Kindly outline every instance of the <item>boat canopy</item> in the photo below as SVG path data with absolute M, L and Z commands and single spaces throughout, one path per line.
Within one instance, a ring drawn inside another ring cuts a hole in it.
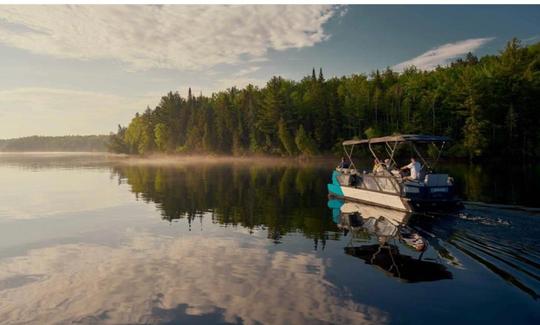
M 422 143 L 441 142 L 445 142 L 450 141 L 450 138 L 445 136 L 426 135 L 408 134 L 401 135 L 396 135 L 381 137 L 366 139 L 357 139 L 347 140 L 342 143 L 345 146 L 349 146 L 359 144 L 365 144 L 388 143 L 396 143 L 411 142 Z
M 382 161 L 372 147 L 372 144 L 384 144 L 384 147 L 389 158 L 395 165 L 397 165 L 394 159 L 394 155 L 399 144 L 405 143 L 409 143 L 417 155 L 422 161 L 424 166 L 430 171 L 435 166 L 439 159 L 446 142 L 452 140 L 448 137 L 444 136 L 409 134 L 398 134 L 394 135 L 374 138 L 366 139 L 355 139 L 344 141 L 343 143 L 344 150 L 351 163 L 352 168 L 356 168 L 352 159 L 353 150 L 355 145 L 360 144 L 367 144 L 368 147 L 371 153 L 376 160 Z M 416 147 L 416 143 L 433 143 L 438 150 L 437 159 L 431 164 L 424 158 Z M 346 149 L 350 147 L 350 151 Z

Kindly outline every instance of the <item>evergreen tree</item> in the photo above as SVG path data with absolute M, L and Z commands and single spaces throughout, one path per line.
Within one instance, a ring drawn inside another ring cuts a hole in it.
M 302 154 L 306 156 L 312 156 L 317 154 L 318 152 L 316 144 L 314 142 L 305 131 L 302 125 L 300 127 L 295 138 L 295 143 L 297 147 Z
M 176 92 L 167 93 L 153 110 L 149 108 L 142 114 L 137 113 L 126 128 L 120 128 L 108 138 L 110 151 L 143 154 L 154 152 L 193 151 L 200 150 L 225 154 L 261 153 L 295 155 L 330 151 L 344 139 L 398 133 L 432 133 L 450 136 L 453 140 L 452 154 L 463 156 L 468 154 L 470 158 L 486 158 L 496 156 L 502 151 L 511 154 L 522 154 L 523 160 L 540 155 L 540 129 L 536 125 L 540 117 L 540 52 L 540 43 L 524 46 L 516 39 L 512 39 L 500 54 L 486 56 L 479 58 L 470 53 L 447 66 L 424 72 L 412 66 L 399 74 L 388 68 L 382 72 L 377 70 L 369 75 L 358 74 L 325 80 L 321 67 L 317 78 L 315 68 L 305 77 L 297 82 L 273 76 L 264 87 L 259 88 L 249 85 L 240 90 L 234 87 L 207 97 L 201 95 L 195 98 L 189 88 L 186 100 Z M 24 142 L 41 141 L 38 137 Z

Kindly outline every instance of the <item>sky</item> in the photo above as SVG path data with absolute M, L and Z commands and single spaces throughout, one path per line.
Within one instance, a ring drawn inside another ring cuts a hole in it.
M 540 6 L 385 6 L 365 5 L 336 6 L 324 5 L 300 6 L 181 6 L 14 6 L 0 5 L 0 139 L 34 135 L 103 134 L 116 130 L 118 124 L 127 125 L 135 113 L 158 104 L 161 96 L 170 91 L 176 91 L 185 96 L 190 86 L 194 94 L 208 95 L 234 86 L 243 87 L 250 83 L 262 87 L 274 74 L 297 81 L 321 66 L 326 77 L 365 73 L 389 67 L 399 71 L 410 65 L 429 70 L 472 52 L 479 56 L 498 53 L 512 37 L 516 37 L 526 44 L 540 42 Z

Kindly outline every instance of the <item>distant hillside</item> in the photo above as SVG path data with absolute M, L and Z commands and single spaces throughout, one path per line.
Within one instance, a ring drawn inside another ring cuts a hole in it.
M 0 140 L 0 150 L 5 152 L 10 151 L 24 152 L 25 151 L 60 151 L 71 152 L 75 151 L 94 152 L 103 152 L 108 150 L 106 146 L 109 139 L 109 135 L 89 135 L 85 136 L 73 135 L 68 136 L 33 136 L 18 138 Z

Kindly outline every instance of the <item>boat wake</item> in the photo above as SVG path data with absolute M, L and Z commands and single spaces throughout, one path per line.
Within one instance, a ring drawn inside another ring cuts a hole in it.
M 540 236 L 540 232 L 537 226 L 538 219 L 535 214 L 527 213 L 522 210 L 514 210 L 495 208 L 483 207 L 468 208 L 455 215 L 449 215 L 445 218 L 423 218 L 430 222 L 426 225 L 419 224 L 417 226 L 444 243 L 446 247 L 453 248 L 464 254 L 473 261 L 480 264 L 499 277 L 527 294 L 536 300 L 540 297 L 540 245 L 537 240 Z
M 472 213 L 465 212 L 461 212 L 457 214 L 457 217 L 463 220 L 465 220 L 478 223 L 485 225 L 492 226 L 502 225 L 503 226 L 509 226 L 512 224 L 507 220 L 503 219 L 499 217 L 495 218 L 488 217 L 477 215 L 472 214 Z

